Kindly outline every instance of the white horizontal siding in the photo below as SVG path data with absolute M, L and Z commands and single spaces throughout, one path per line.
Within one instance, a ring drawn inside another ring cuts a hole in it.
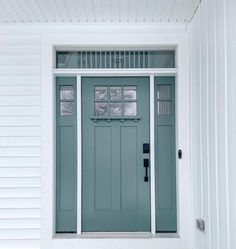
M 14 187 L 12 188 L 19 187 L 40 187 L 40 178 L 38 177 L 1 177 L 0 180 L 0 188 L 9 188 Z
M 40 48 L 39 44 L 38 46 L 32 45 L 23 45 L 21 46 L 17 44 L 17 41 L 14 46 L 2 45 L 0 47 L 0 54 L 3 55 L 11 55 L 39 55 Z
M 18 198 L 22 197 L 23 198 L 40 197 L 40 188 L 38 187 L 13 187 L 11 188 L 3 187 L 1 188 L 0 189 L 0 198 Z M 13 170 L 15 171 L 16 169 L 14 168 Z M 0 211 L 0 215 L 1 217 L 1 213 Z M 19 169 L 22 170 L 22 168 Z M 7 214 L 8 213 L 4 214 L 7 215 Z
M 0 85 L 7 85 L 5 86 L 16 85 L 23 86 L 27 85 L 31 86 L 36 85 L 40 85 L 40 77 L 39 75 L 29 76 L 30 75 L 18 76 L 13 75 L 5 76 L 1 76 L 0 74 Z M 1 46 L 0 48 L 1 50 Z
M 36 35 L 5 35 L 0 37 L 0 248 L 39 248 L 40 230 L 40 128 L 41 124 L 40 113 L 40 36 Z
M 236 244 L 236 238 L 234 234 L 236 229 L 236 200 L 235 196 L 236 186 L 235 180 L 236 172 L 235 162 L 236 140 L 236 100 L 235 96 L 236 90 L 235 62 L 236 54 L 236 32 L 235 28 L 236 18 L 235 12 L 236 6 L 236 2 L 229 0 L 203 0 L 190 26 L 191 64 L 191 142 L 192 146 L 191 151 L 194 168 L 195 188 L 195 218 L 201 218 L 205 220 L 206 224 L 206 233 L 196 230 L 195 237 L 195 249 L 234 249 Z
M 39 241 L 38 236 L 35 236 L 35 238 L 31 238 L 24 239 L 25 238 L 26 238 L 26 235 L 23 237 L 21 237 L 22 239 L 15 239 L 17 240 L 9 239 L 1 239 L 1 248 L 6 249 L 32 249 L 39 248 Z M 28 230 L 21 230 L 23 231 L 21 232 L 26 231 L 26 234 Z
M 10 157 L 19 156 L 40 156 L 40 148 L 38 147 L 28 146 L 30 147 L 16 147 L 8 146 L 10 147 L 3 146 L 1 147 L 0 148 L 0 157 L 3 156 L 12 156 Z
M 0 122 L 1 126 L 39 126 L 40 124 L 40 117 L 28 116 L 24 116 L 18 117 L 16 116 L 12 117 L 9 116 L 5 117 L 0 117 Z
M 19 126 L 11 127 L 1 127 L 0 125 L 0 136 L 40 136 L 40 127 L 17 127 Z
M 18 64 L 20 65 L 10 65 L 12 66 L 6 65 L 7 66 L 0 65 L 0 75 L 31 75 L 35 75 L 40 74 L 40 66 L 38 65 L 29 65 L 31 64 L 26 65 L 22 65 Z
M 19 86 L 8 86 L 4 85 L 6 86 L 0 86 L 0 96 L 5 96 L 3 95 L 10 96 L 39 96 L 40 94 L 40 87 L 38 86 L 28 86 L 23 85 Z
M 0 157 L 0 165 L 3 167 L 39 167 L 40 165 L 40 157 L 36 157 L 30 156 L 25 157 L 21 156 L 23 157 Z
M 40 227 L 40 219 L 22 218 L 14 218 L 10 219 L 8 218 L 6 219 L 0 219 L 0 230 L 3 229 L 3 230 L 8 229 L 20 229 L 18 230 L 25 229 L 39 229 Z
M 31 167 L 33 168 L 27 167 L 19 167 L 15 168 L 11 167 L 0 167 L 0 176 L 3 177 L 40 177 L 40 167 Z
M 2 137 L 0 141 L 0 147 L 7 146 L 7 147 L 14 146 L 22 147 L 29 146 L 40 146 L 40 137 L 31 136 L 29 137 L 23 137 L 25 136 L 20 137 L 16 137 L 12 136 L 13 137 L 5 136 L 7 137 Z
M 2 55 L 1 57 L 0 66 L 4 65 L 5 66 L 10 66 L 8 65 L 15 66 L 20 64 L 21 65 L 39 65 L 40 57 L 39 55 L 34 55 L 28 54 L 30 55 Z M 1 43 L 0 45 L 1 47 Z
M 20 229 L 22 230 L 16 229 L 13 229 L 9 230 L 1 230 L 0 236 L 0 240 L 30 240 L 30 239 L 34 240 L 35 238 L 40 239 L 40 230 L 38 229 Z

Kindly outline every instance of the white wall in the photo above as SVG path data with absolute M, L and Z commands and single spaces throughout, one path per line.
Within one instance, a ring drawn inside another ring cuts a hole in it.
M 39 247 L 40 230 L 40 35 L 16 35 L 0 35 L 0 248 L 35 248 Z
M 86 26 L 78 27 L 71 25 L 67 26 L 56 25 L 48 26 L 40 25 L 36 26 L 32 25 L 0 26 L 0 248 L 22 249 L 33 248 L 40 248 L 40 240 L 43 236 L 42 225 L 43 216 L 42 205 L 47 209 L 53 201 L 40 197 L 41 189 L 51 189 L 53 186 L 46 186 L 41 180 L 42 150 L 42 140 L 41 103 L 42 99 L 41 92 L 42 81 L 41 77 L 42 69 L 45 63 L 42 59 L 42 38 L 53 33 L 64 37 L 66 33 L 77 34 L 92 33 L 85 39 L 77 38 L 80 43 L 88 44 L 89 36 L 93 37 L 90 44 L 110 42 L 101 36 L 97 40 L 97 33 L 106 33 L 110 40 L 116 45 L 117 37 L 121 40 L 124 26 L 110 27 L 102 26 L 98 29 L 94 29 L 94 26 Z M 133 41 L 148 44 L 150 39 L 150 44 L 155 44 L 156 37 L 170 44 L 179 44 L 172 41 L 182 40 L 187 41 L 178 48 L 185 55 L 179 60 L 179 64 L 188 67 L 188 49 L 188 38 L 185 25 L 163 26 L 141 26 L 142 34 L 138 34 L 140 27 L 129 26 L 124 28 L 129 35 L 126 39 L 128 44 Z M 181 238 L 150 240 L 135 240 L 140 248 L 144 245 L 155 247 L 157 241 L 164 248 L 172 248 L 171 244 L 179 248 L 188 248 L 191 243 L 192 234 L 189 228 L 188 218 L 191 214 L 189 203 L 184 202 L 184 198 L 190 199 L 190 189 L 185 187 L 189 182 L 189 168 L 186 169 L 185 164 L 189 165 L 187 155 L 180 163 L 179 175 L 184 175 L 184 179 L 179 185 L 183 198 L 181 204 L 190 211 L 183 212 L 183 207 L 179 212 L 181 223 L 185 224 L 180 232 Z M 74 240 L 62 240 L 54 239 L 54 245 L 57 249 L 60 241 L 66 247 L 72 244 L 77 248 Z M 44 220 L 44 231 L 49 231 L 47 236 L 51 238 L 50 222 L 52 218 Z M 94 244 L 97 240 L 92 239 L 88 240 L 75 240 L 88 248 L 88 243 Z M 187 82 L 188 72 L 181 67 L 181 82 Z M 181 146 L 187 153 L 189 145 L 182 142 L 187 140 L 182 135 L 179 140 Z M 99 240 L 103 249 L 105 244 L 110 247 L 109 240 Z M 185 123 L 184 118 L 189 115 L 181 112 L 181 123 Z M 123 243 L 129 247 L 125 240 L 121 239 L 118 243 Z M 48 162 L 44 171 L 50 172 Z M 116 37 L 112 37 L 111 31 L 116 33 Z M 188 84 L 182 84 L 186 90 Z M 135 33 L 138 39 L 134 39 Z M 132 246 L 136 246 L 132 240 Z M 164 38 L 169 36 L 173 38 Z
M 205 234 L 195 229 L 195 249 L 234 249 L 236 245 L 236 238 L 235 234 L 236 228 L 236 169 L 234 158 L 236 151 L 236 77 L 235 73 L 236 65 L 235 61 L 236 55 L 236 17 L 235 13 L 236 7 L 236 1 L 232 0 L 202 0 L 198 10 L 190 25 L 190 54 L 191 68 L 190 72 L 191 76 L 190 94 L 191 104 L 191 155 L 194 168 L 193 174 L 195 179 L 195 218 L 203 218 L 206 222 L 206 230 Z

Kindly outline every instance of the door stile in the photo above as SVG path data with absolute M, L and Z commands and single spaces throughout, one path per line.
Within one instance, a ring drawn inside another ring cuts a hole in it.
M 150 75 L 150 123 L 150 166 L 151 192 L 150 190 L 151 196 L 151 234 L 154 235 L 156 234 L 156 211 L 155 204 L 156 206 L 155 199 L 155 133 L 155 107 L 154 109 L 155 101 L 154 81 L 154 75 Z
M 81 75 L 77 75 L 77 234 L 80 235 L 82 234 L 82 139 L 81 128 L 82 130 L 81 121 L 82 123 L 81 112 L 82 108 L 81 101 Z

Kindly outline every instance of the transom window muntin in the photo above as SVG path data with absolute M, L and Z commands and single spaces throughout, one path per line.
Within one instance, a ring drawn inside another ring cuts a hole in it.
M 137 116 L 137 86 L 126 86 L 118 85 L 116 86 L 95 86 L 94 93 L 94 115 L 97 116 L 112 116 L 110 117 L 117 116 Z

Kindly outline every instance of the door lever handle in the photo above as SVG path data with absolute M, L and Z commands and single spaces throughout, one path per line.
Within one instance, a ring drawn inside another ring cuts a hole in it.
M 145 170 L 145 174 L 144 181 L 147 182 L 148 182 L 148 171 L 149 163 L 149 159 L 144 159 L 143 161 Z

